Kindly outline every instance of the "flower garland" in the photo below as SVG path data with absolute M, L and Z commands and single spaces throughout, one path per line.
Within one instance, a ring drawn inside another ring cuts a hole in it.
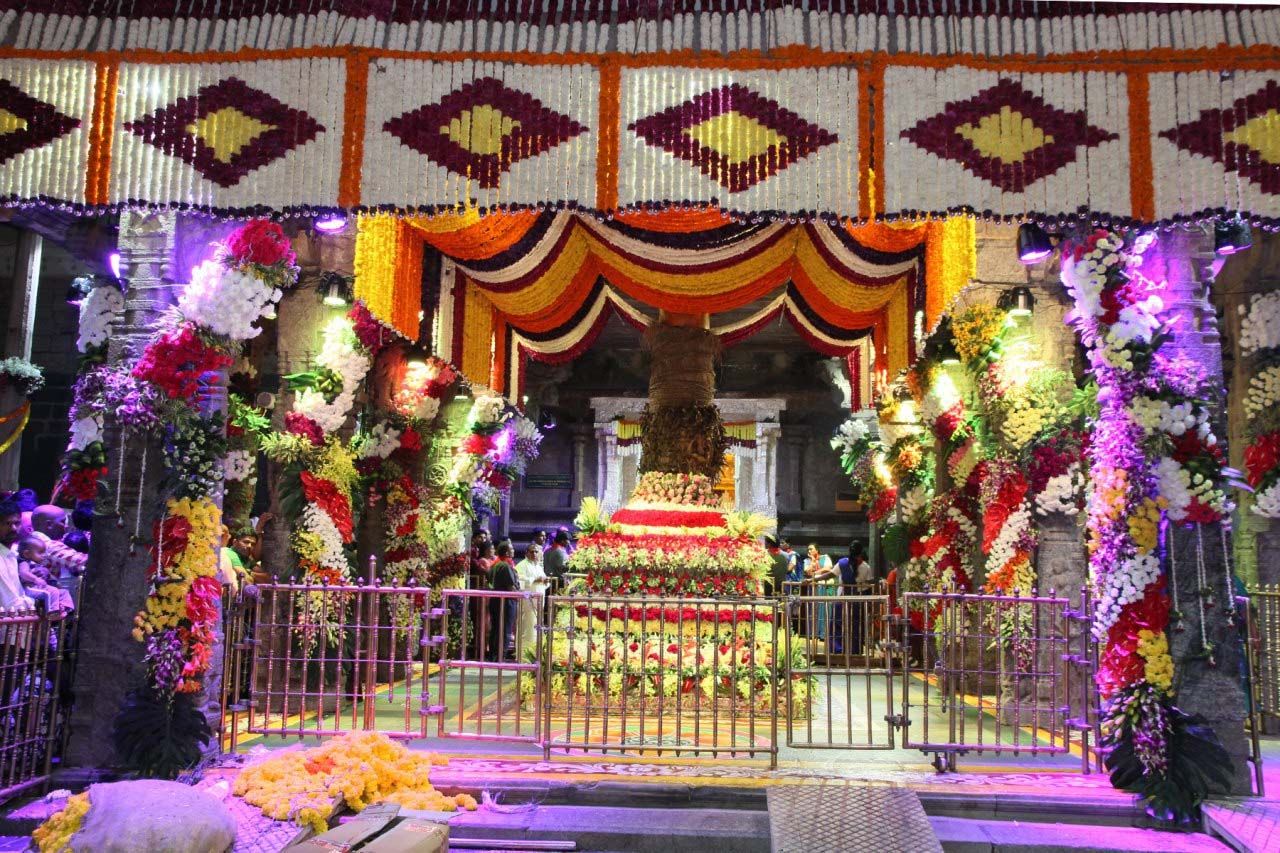
M 1104 737 L 1113 783 L 1142 795 L 1152 813 L 1163 819 L 1184 820 L 1194 816 L 1205 793 L 1202 783 L 1189 788 L 1185 780 L 1218 777 L 1227 757 L 1218 744 L 1190 727 L 1191 721 L 1173 706 L 1171 659 L 1165 634 L 1171 614 L 1160 556 L 1162 517 L 1175 524 L 1223 521 L 1231 506 L 1219 484 L 1225 474 L 1204 406 L 1197 398 L 1202 380 L 1196 367 L 1159 352 L 1168 335 L 1160 319 L 1163 283 L 1148 279 L 1140 270 L 1143 252 L 1155 241 L 1151 233 L 1128 238 L 1100 229 L 1064 249 L 1062 277 L 1075 304 L 1068 317 L 1087 349 L 1091 371 L 1098 384 L 1098 411 L 1090 455 L 1093 490 L 1088 509 L 1089 569 L 1097 603 L 1092 632 L 1104 644 L 1096 677 L 1104 703 Z M 1196 763 L 1196 772 L 1181 766 Z
M 539 456 L 542 437 L 535 424 L 515 411 L 502 397 L 482 388 L 475 388 L 476 397 L 468 417 L 469 434 L 458 446 L 449 478 L 454 493 L 468 510 L 475 515 L 485 515 L 496 511 L 502 498 L 508 495 L 515 478 L 523 474 L 529 462 Z
M 1254 492 L 1251 510 L 1254 514 L 1267 518 L 1280 518 L 1280 405 L 1280 363 L 1263 363 L 1251 379 L 1244 401 L 1247 443 L 1244 455 L 1247 482 Z M 1254 345 L 1250 352 L 1268 351 L 1268 359 L 1274 359 L 1274 346 L 1280 346 L 1280 341 L 1273 342 L 1258 340 L 1260 329 L 1252 337 Z M 1267 298 L 1255 297 L 1248 316 L 1253 317 L 1259 304 Z
M 320 351 L 314 361 L 319 369 L 287 376 L 288 387 L 297 392 L 292 413 L 294 417 L 288 427 L 290 431 L 300 434 L 334 434 L 342 428 L 354 406 L 356 393 L 372 364 L 372 355 L 356 336 L 351 318 L 336 315 L 324 326 Z
M 32 838 L 39 853 L 64 853 L 71 850 L 71 840 L 80 829 L 91 807 L 89 792 L 87 791 L 68 797 L 65 805 L 47 819 L 33 831 Z
M 107 473 L 107 458 L 102 439 L 104 410 L 101 383 L 91 376 L 106 359 L 110 325 L 124 306 L 123 294 L 115 284 L 100 283 L 95 279 L 95 285 L 80 304 L 77 348 L 81 354 L 70 413 L 70 438 L 61 461 L 61 471 L 55 491 L 55 501 L 64 498 L 72 502 L 91 501 L 96 498 L 99 479 Z
M 11 386 L 21 396 L 28 397 L 40 390 L 44 385 L 45 380 L 42 369 L 28 360 L 18 357 L 11 357 L 0 360 L 0 389 Z
M 126 377 L 104 370 L 100 377 L 107 406 L 113 406 L 126 435 L 131 430 L 163 435 L 168 494 L 164 516 L 154 525 L 149 593 L 135 621 L 134 638 L 145 644 L 149 678 L 145 690 L 134 694 L 117 721 L 118 731 L 135 731 L 146 726 L 157 708 L 171 720 L 191 707 L 174 699 L 199 692 L 211 664 L 222 590 L 216 576 L 221 514 L 217 502 L 223 487 L 226 432 L 221 414 L 206 414 L 196 407 L 209 373 L 230 365 L 242 341 L 224 332 L 245 333 L 256 321 L 272 316 L 277 287 L 297 278 L 292 253 L 282 249 L 288 242 L 277 224 L 257 221 L 238 228 L 218 250 L 216 264 L 240 277 L 274 283 L 269 299 L 231 306 L 218 296 L 218 277 L 207 267 L 202 285 L 190 299 L 183 297 Z M 237 314 L 235 322 L 218 321 L 221 332 L 203 324 L 208 306 Z M 150 762 L 140 754 L 125 757 L 158 772 L 175 772 L 174 758 Z M 187 727 L 167 725 L 140 748 L 153 751 L 156 737 L 180 738 Z M 163 751 L 172 757 L 191 753 L 190 745 L 174 743 Z

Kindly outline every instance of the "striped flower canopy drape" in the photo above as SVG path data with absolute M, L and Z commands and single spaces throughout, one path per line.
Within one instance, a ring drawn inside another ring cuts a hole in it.
M 712 209 L 626 215 L 607 221 L 564 211 L 409 218 L 370 216 L 360 218 L 356 249 L 357 297 L 409 338 L 418 338 L 422 252 L 427 244 L 445 255 L 440 296 L 430 335 L 437 353 L 460 367 L 466 376 L 519 399 L 526 360 L 563 361 L 577 356 L 595 339 L 613 312 L 639 328 L 650 323 L 656 310 L 715 315 L 756 303 L 755 312 L 728 325 L 713 326 L 727 345 L 743 339 L 779 316 L 785 317 L 812 347 L 831 356 L 846 355 L 867 341 L 875 348 L 877 370 L 898 371 L 913 357 L 915 312 L 922 311 L 930 325 L 972 274 L 973 222 L 962 218 L 901 229 L 884 225 L 849 227 L 820 223 L 734 222 Z
M 746 217 L 868 221 L 970 211 L 985 216 L 1156 222 L 1208 217 L 1235 210 L 1269 227 L 1280 220 L 1280 8 L 1025 2 L 1021 0 L 725 0 L 557 0 L 391 0 L 375 3 L 286 0 L 0 0 L 0 202 L 55 204 L 77 210 L 156 206 L 232 214 L 378 210 L 414 213 L 455 209 L 575 208 L 600 213 L 709 204 Z

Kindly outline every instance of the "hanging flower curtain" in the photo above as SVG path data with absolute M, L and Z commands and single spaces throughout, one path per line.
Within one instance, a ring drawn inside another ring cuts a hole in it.
M 412 307 L 420 303 L 416 279 L 402 272 L 421 270 L 421 246 L 413 243 L 411 231 L 446 256 L 432 337 L 437 353 L 461 366 L 466 375 L 518 396 L 524 359 L 566 360 L 589 345 L 614 310 L 636 326 L 648 322 L 628 301 L 681 313 L 721 313 L 778 293 L 752 317 L 719 330 L 731 344 L 782 314 L 818 351 L 845 356 L 869 334 L 877 352 L 877 368 L 893 372 L 905 366 L 911 355 L 913 313 L 923 308 L 930 326 L 973 274 L 973 222 L 965 217 L 904 228 L 880 224 L 860 227 L 733 221 L 708 207 L 621 216 L 607 223 L 565 211 L 481 216 L 473 211 L 407 221 L 363 216 L 357 241 L 357 294 L 374 310 L 395 312 L 386 319 L 411 338 L 418 335 Z M 403 264 L 388 260 L 398 252 L 410 255 Z

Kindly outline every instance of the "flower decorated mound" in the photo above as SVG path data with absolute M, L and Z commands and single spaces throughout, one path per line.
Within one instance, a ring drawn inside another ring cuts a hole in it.
M 354 732 L 333 739 L 318 748 L 283 753 L 245 768 L 236 779 L 233 792 L 274 820 L 292 820 L 319 833 L 325 831 L 338 799 L 355 813 L 376 802 L 393 802 L 410 809 L 438 811 L 474 810 L 477 802 L 468 795 L 445 796 L 434 790 L 429 781 L 431 766 L 447 763 L 429 753 L 412 751 L 377 732 Z

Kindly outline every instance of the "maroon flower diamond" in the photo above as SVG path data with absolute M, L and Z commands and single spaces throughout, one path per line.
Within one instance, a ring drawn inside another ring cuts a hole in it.
M 1118 139 L 1117 135 L 1090 125 L 1083 111 L 1065 111 L 1048 103 L 1013 80 L 1002 78 L 993 86 L 964 101 L 947 103 L 941 112 L 903 131 L 901 137 L 938 156 L 958 163 L 974 175 L 984 179 L 1006 192 L 1022 192 L 1026 187 L 1075 161 L 1080 148 L 1097 146 L 1103 142 Z
M 631 124 L 629 128 L 648 143 L 690 163 L 731 192 L 741 192 L 774 175 L 823 147 L 838 141 L 838 137 L 777 103 L 739 84 L 728 84 Z
M 1227 109 L 1206 109 L 1194 120 L 1164 131 L 1158 134 L 1186 151 L 1206 157 L 1233 171 L 1253 179 L 1263 191 L 1272 194 L 1280 193 L 1280 84 L 1270 79 L 1262 88 L 1233 102 Z
M 488 77 L 473 81 L 446 95 L 437 103 L 424 105 L 385 122 L 383 128 L 409 147 L 449 170 L 474 180 L 484 189 L 498 188 L 503 173 L 517 162 L 537 156 L 588 130 L 572 119 L 545 106 L 536 98 L 524 92 L 511 89 L 495 78 Z
M 288 106 L 267 93 L 252 87 L 235 77 L 229 77 L 210 85 L 147 116 L 124 124 L 124 128 L 165 153 L 182 159 L 209 180 L 225 188 L 232 187 L 249 173 L 278 159 L 315 138 L 326 129 L 305 112 Z
M 80 120 L 64 115 L 51 105 L 30 96 L 6 80 L 0 78 L 0 165 L 24 151 L 36 149 L 64 135 L 80 125 Z

